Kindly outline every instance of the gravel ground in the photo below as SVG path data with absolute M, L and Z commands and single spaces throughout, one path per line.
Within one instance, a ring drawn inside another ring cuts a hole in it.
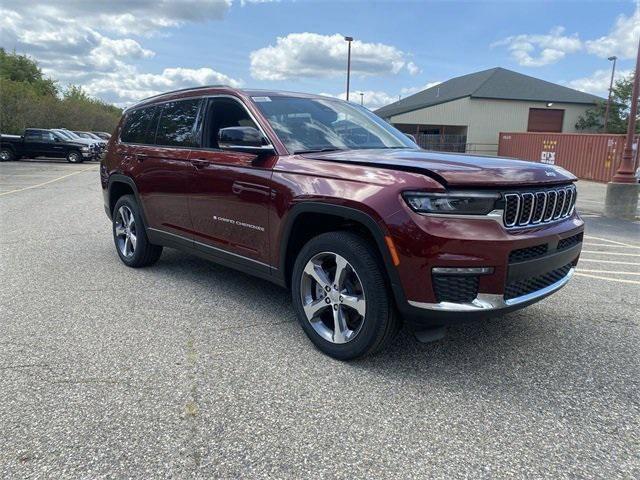
M 317 352 L 296 323 L 288 293 L 271 284 L 167 248 L 157 266 L 139 270 L 127 269 L 117 258 L 102 203 L 96 165 L 36 161 L 0 164 L 0 397 L 0 478 L 158 478 L 503 478 L 640 478 L 640 295 L 640 225 L 588 217 L 587 242 L 580 272 L 563 291 L 538 304 L 501 318 L 451 328 L 445 340 L 423 346 L 404 331 L 388 350 L 370 358 L 344 364 Z

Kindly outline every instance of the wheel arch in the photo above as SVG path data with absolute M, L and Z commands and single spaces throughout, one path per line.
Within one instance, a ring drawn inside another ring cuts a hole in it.
M 120 197 L 124 195 L 131 194 L 134 196 L 139 207 L 145 226 L 148 225 L 143 205 L 140 199 L 138 190 L 134 180 L 127 175 L 114 173 L 110 176 L 108 182 L 108 205 L 110 218 L 112 216 L 114 207 Z
M 283 228 L 280 241 L 278 270 L 280 274 L 279 283 L 289 287 L 293 267 L 297 254 L 306 242 L 319 234 L 331 231 L 353 229 L 371 240 L 376 247 L 383 264 L 385 276 L 389 283 L 397 304 L 404 304 L 405 298 L 401 286 L 397 269 L 394 265 L 385 240 L 385 233 L 382 226 L 369 214 L 356 208 L 339 205 L 315 202 L 304 202 L 296 205 L 288 215 Z M 324 221 L 319 228 L 308 228 L 310 218 Z

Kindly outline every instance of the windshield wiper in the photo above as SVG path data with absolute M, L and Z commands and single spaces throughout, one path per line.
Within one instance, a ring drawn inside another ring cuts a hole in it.
M 338 151 L 347 150 L 343 148 L 332 147 L 328 147 L 326 148 L 317 149 L 301 150 L 297 150 L 293 152 L 294 154 L 311 153 L 325 152 Z

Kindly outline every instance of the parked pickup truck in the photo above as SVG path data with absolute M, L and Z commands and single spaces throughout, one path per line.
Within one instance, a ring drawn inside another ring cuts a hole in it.
M 25 134 L 21 136 L 7 135 L 0 135 L 0 161 L 6 161 L 15 160 L 25 157 L 29 158 L 42 157 L 65 158 L 72 163 L 80 163 L 86 160 L 92 159 L 96 154 L 94 149 L 85 142 L 75 141 L 68 139 L 49 130 L 43 129 L 30 128 L 25 130 Z

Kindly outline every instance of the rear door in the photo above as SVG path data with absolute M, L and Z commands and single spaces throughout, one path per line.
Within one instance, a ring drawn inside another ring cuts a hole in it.
M 229 96 L 209 98 L 206 107 L 206 117 L 203 127 L 203 147 L 192 150 L 191 160 L 196 170 L 191 189 L 190 206 L 196 248 L 221 257 L 232 263 L 239 263 L 246 267 L 265 272 L 269 271 L 268 215 L 273 193 L 271 186 L 272 169 L 276 158 L 274 154 L 266 157 L 244 152 L 224 151 L 218 148 L 217 137 L 220 128 L 235 126 L 246 126 L 259 127 L 240 100 Z
M 163 235 L 165 240 L 174 240 L 180 243 L 192 245 L 192 226 L 188 204 L 188 191 L 190 179 L 194 173 L 194 168 L 189 160 L 191 149 L 198 144 L 197 121 L 202 99 L 187 99 L 168 102 L 147 108 L 140 121 L 146 125 L 145 132 L 132 146 L 132 150 L 128 152 L 131 157 L 131 171 L 138 189 L 146 217 L 147 225 L 152 230 L 152 234 Z
M 30 129 L 25 131 L 23 146 L 23 154 L 27 157 L 35 157 L 44 155 L 45 149 L 43 143 L 43 131 L 34 129 Z

